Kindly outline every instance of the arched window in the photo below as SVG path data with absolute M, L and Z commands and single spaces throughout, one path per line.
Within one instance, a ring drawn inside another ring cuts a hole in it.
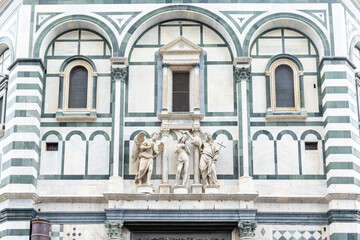
M 9 49 L 6 49 L 6 50 L 0 53 L 0 73 L 5 74 L 7 74 L 8 70 L 7 69 L 9 66 L 11 62 L 10 53 Z
M 285 64 L 283 64 L 278 66 L 275 70 L 275 82 L 276 102 L 276 106 L 277 108 L 282 107 L 295 107 L 294 94 L 294 79 L 293 75 L 294 75 L 293 71 L 291 67 Z
M 69 82 L 70 80 L 69 89 L 69 94 L 68 107 L 71 108 L 87 108 L 87 100 L 88 78 L 88 72 L 86 68 L 82 66 L 75 66 L 70 72 L 70 77 Z
M 280 58 L 271 63 L 268 73 L 270 77 L 270 90 L 271 110 L 274 112 L 296 112 L 300 111 L 300 81 L 299 79 L 301 74 L 303 74 L 299 69 L 297 65 L 291 60 L 287 58 Z

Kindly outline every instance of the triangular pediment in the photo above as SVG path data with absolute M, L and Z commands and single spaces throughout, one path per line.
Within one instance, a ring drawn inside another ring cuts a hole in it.
M 190 41 L 182 36 L 181 36 L 176 39 L 165 45 L 159 49 L 159 50 L 162 55 L 167 54 L 175 54 L 192 53 L 196 53 L 201 54 L 203 50 L 202 49 L 202 48 L 195 44 Z

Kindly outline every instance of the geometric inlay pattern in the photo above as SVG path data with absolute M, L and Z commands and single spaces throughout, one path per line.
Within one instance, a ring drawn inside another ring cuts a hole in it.
M 288 230 L 274 230 L 272 236 L 273 234 L 273 240 L 322 240 L 322 236 L 321 231 L 306 231 Z

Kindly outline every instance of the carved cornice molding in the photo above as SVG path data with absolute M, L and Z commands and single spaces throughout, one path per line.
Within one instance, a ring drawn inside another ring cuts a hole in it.
M 113 81 L 120 81 L 125 82 L 125 80 L 127 76 L 128 72 L 126 67 L 120 68 L 121 67 L 117 67 L 115 68 L 111 67 L 111 76 Z
M 249 81 L 249 79 L 251 72 L 251 66 L 250 66 L 246 68 L 244 67 L 240 67 L 242 68 L 235 67 L 234 74 L 235 80 L 237 83 L 243 80 Z

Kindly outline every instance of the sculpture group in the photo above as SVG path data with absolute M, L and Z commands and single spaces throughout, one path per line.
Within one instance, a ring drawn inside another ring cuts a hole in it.
M 203 139 L 199 136 L 194 136 L 188 131 L 180 131 L 180 137 L 175 145 L 173 150 L 176 155 L 176 159 L 173 159 L 177 162 L 176 175 L 176 179 L 175 186 L 178 186 L 181 173 L 183 173 L 181 186 L 187 187 L 189 183 L 190 148 L 186 143 L 189 137 L 194 146 L 200 150 L 200 155 L 199 159 L 194 159 L 195 161 L 199 161 L 199 168 L 205 187 L 211 186 L 218 187 L 218 183 L 215 165 L 219 158 L 219 151 L 210 133 L 204 133 L 205 139 Z M 161 153 L 164 149 L 164 143 L 160 141 L 158 144 L 159 134 L 155 133 L 151 134 L 150 138 L 146 139 L 146 132 L 141 132 L 134 137 L 134 142 L 132 154 L 132 162 L 136 165 L 137 173 L 135 177 L 135 183 L 139 185 L 151 185 L 150 180 L 153 169 L 153 159 Z M 174 161 L 171 158 L 170 161 Z

